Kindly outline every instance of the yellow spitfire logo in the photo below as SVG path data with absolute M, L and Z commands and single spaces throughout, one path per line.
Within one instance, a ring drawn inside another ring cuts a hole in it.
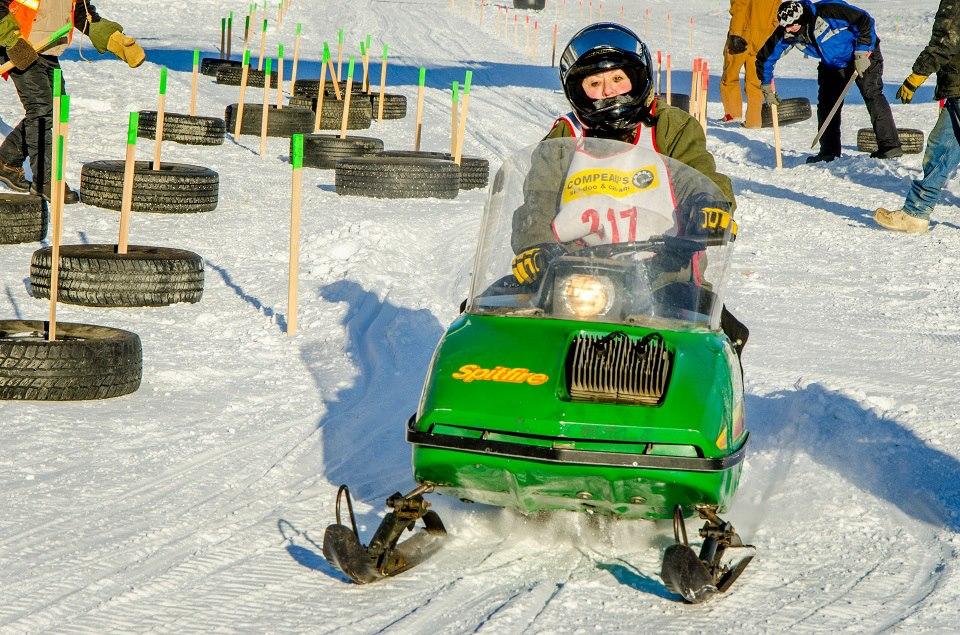
M 621 198 L 657 187 L 659 183 L 658 172 L 656 166 L 650 165 L 627 171 L 608 168 L 594 168 L 582 170 L 568 176 L 564 184 L 562 203 L 566 203 L 585 197 L 602 195 L 617 198 Z
M 526 384 L 536 386 L 546 383 L 549 379 L 548 375 L 540 373 L 535 373 L 525 368 L 512 368 L 500 366 L 490 369 L 473 364 L 469 364 L 461 367 L 451 376 L 455 379 L 468 383 L 475 381 L 490 381 L 502 383 Z

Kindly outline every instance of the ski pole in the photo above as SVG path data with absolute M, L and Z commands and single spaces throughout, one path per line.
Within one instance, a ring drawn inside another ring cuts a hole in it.
M 854 72 L 851 76 L 846 85 L 822 124 L 811 144 L 811 149 L 815 147 L 828 126 L 839 109 L 845 98 L 845 96 L 858 76 L 858 72 Z

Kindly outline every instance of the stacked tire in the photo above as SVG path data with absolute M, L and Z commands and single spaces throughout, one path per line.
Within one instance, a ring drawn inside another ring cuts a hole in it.
M 115 244 L 61 245 L 59 258 L 58 301 L 70 304 L 101 307 L 141 307 L 164 306 L 182 302 L 191 304 L 201 300 L 204 283 L 204 263 L 200 256 L 188 250 L 130 245 L 125 255 L 117 253 Z M 31 259 L 30 274 L 31 295 L 38 298 L 50 298 L 52 254 L 50 246 L 34 251 Z
M 131 332 L 107 327 L 63 322 L 57 323 L 57 339 L 51 342 L 45 339 L 46 324 L 42 321 L 0 320 L 0 400 L 23 400 L 66 401 L 110 398 L 135 392 L 140 385 L 142 376 L 142 349 L 139 337 Z
M 379 198 L 436 198 L 449 199 L 457 197 L 460 187 L 460 172 L 457 165 L 450 161 L 416 157 L 400 157 L 371 156 L 341 159 L 336 163 L 335 186 L 337 194 L 364 196 Z
M 35 195 L 0 193 L 0 244 L 10 244 L 42 241 L 46 237 L 48 222 L 47 208 L 42 198 Z
M 304 166 L 325 169 L 332 169 L 336 167 L 338 161 L 345 158 L 375 155 L 382 151 L 384 146 L 383 141 L 375 138 L 358 136 L 349 136 L 343 139 L 336 135 L 309 134 L 304 136 Z
M 217 58 L 202 58 L 200 65 L 200 73 L 204 75 L 216 77 L 219 69 L 225 67 L 242 68 L 242 62 L 235 60 L 229 60 Z
M 230 66 L 220 66 L 216 72 L 216 83 L 226 85 L 239 86 L 242 78 L 242 66 L 238 67 Z M 253 69 L 248 69 L 247 86 L 252 87 L 264 87 L 265 72 Z M 271 71 L 271 87 L 277 87 L 277 72 Z
M 905 154 L 917 154 L 922 152 L 924 148 L 924 132 L 917 129 L 911 129 L 903 128 L 897 130 L 900 143 L 902 149 Z M 872 128 L 863 128 L 858 130 L 857 139 L 857 145 L 859 151 L 866 152 L 875 152 L 879 149 L 875 132 Z
M 222 118 L 194 116 L 185 114 L 164 112 L 163 140 L 192 145 L 219 145 L 223 143 L 225 136 L 225 123 Z M 138 136 L 143 138 L 156 139 L 157 117 L 157 111 L 139 111 L 139 121 Z
M 812 112 L 810 101 L 806 98 L 785 98 L 780 100 L 778 107 L 778 121 L 779 125 L 787 125 L 807 120 L 811 118 Z M 773 122 L 772 112 L 768 104 L 763 104 L 761 111 L 761 127 L 773 127 Z
M 351 99 L 349 108 L 347 124 L 347 129 L 361 129 L 370 128 L 373 112 L 370 101 L 360 96 L 355 99 Z M 336 100 L 332 98 L 324 98 L 323 109 L 320 122 L 320 128 L 326 130 L 340 129 L 342 125 L 343 106 L 345 102 Z M 315 115 L 318 99 L 314 97 L 294 96 L 288 101 L 291 107 L 310 110 Z
M 461 156 L 461 162 L 459 168 L 460 182 L 459 189 L 464 190 L 486 188 L 489 178 L 489 162 L 485 159 L 467 156 Z M 441 152 L 409 151 L 394 150 L 381 152 L 377 156 L 418 158 L 454 162 L 452 154 Z
M 267 136 L 276 137 L 290 137 L 295 134 L 312 132 L 314 125 L 314 113 L 307 108 L 287 107 L 279 109 L 274 105 L 268 105 L 268 121 Z M 262 104 L 252 103 L 246 103 L 244 107 L 240 130 L 241 134 L 261 136 L 262 111 Z M 233 132 L 235 125 L 237 104 L 229 104 L 225 111 L 225 119 L 227 128 Z
M 318 97 L 320 88 L 320 80 L 298 80 L 294 87 L 293 96 Z M 324 93 L 330 95 L 335 95 L 334 81 L 329 79 L 324 82 Z M 355 95 L 364 93 L 362 82 L 353 82 L 351 89 L 351 94 Z M 341 96 L 346 89 L 347 82 L 342 81 L 338 84 Z
M 207 168 L 186 164 L 162 162 L 159 170 L 154 171 L 150 161 L 137 161 L 135 165 L 132 207 L 133 211 L 163 213 L 192 213 L 210 211 L 217 207 L 219 190 L 219 178 L 217 173 Z M 81 171 L 80 193 L 83 203 L 114 210 L 121 208 L 125 163 L 118 160 L 101 160 L 84 164 Z

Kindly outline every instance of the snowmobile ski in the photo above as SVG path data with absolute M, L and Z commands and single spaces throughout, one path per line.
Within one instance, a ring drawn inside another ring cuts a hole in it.
M 423 499 L 423 494 L 432 491 L 432 486 L 423 484 L 404 496 L 397 492 L 387 499 L 386 505 L 394 510 L 387 513 L 374 535 L 369 545 L 365 546 L 361 543 L 353 511 L 349 488 L 341 484 L 336 501 L 336 523 L 326 527 L 323 543 L 323 554 L 328 561 L 357 584 L 365 584 L 398 574 L 415 566 L 432 555 L 439 548 L 441 539 L 447 533 L 437 513 L 428 509 L 429 503 Z M 413 531 L 416 522 L 422 519 L 425 529 L 402 543 L 397 544 L 404 530 Z M 341 521 L 341 500 L 346 500 L 351 526 L 346 526 Z
M 681 508 L 677 505 L 674 515 L 674 530 L 676 542 L 666 550 L 662 564 L 661 577 L 669 590 L 680 595 L 689 603 L 699 603 L 707 600 L 718 593 L 726 592 L 743 571 L 755 555 L 755 548 L 750 545 L 744 545 L 732 525 L 717 516 L 715 506 L 698 505 L 696 509 L 701 518 L 707 521 L 698 533 L 704 539 L 699 556 L 689 547 Z

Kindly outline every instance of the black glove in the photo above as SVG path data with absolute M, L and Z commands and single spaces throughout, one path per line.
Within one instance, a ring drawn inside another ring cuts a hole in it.
M 520 284 L 534 284 L 539 278 L 542 271 L 552 260 L 567 252 L 562 246 L 556 243 L 543 243 L 520 251 L 512 260 L 512 267 L 513 275 Z
M 738 54 L 746 52 L 747 48 L 747 43 L 745 39 L 736 35 L 728 35 L 726 47 L 729 53 L 734 54 Z
M 8 59 L 20 70 L 25 70 L 31 66 L 38 58 L 38 54 L 32 45 L 26 40 L 21 37 L 11 46 L 7 47 L 6 51 Z

